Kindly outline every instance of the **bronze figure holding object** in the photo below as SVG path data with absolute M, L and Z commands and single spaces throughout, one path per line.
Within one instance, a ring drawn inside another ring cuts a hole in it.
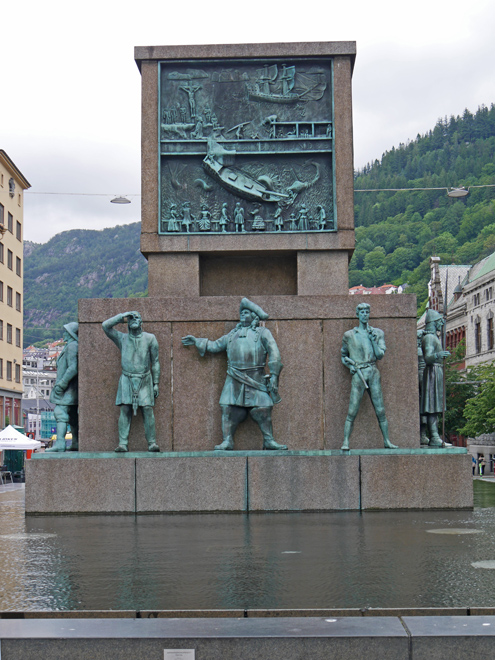
M 368 392 L 377 417 L 384 441 L 384 447 L 388 449 L 398 448 L 390 442 L 388 430 L 388 422 L 386 417 L 380 378 L 380 373 L 376 366 L 376 361 L 382 359 L 386 350 L 383 330 L 369 326 L 370 304 L 362 303 L 356 307 L 356 315 L 359 320 L 359 325 L 345 333 L 343 337 L 341 352 L 342 363 L 350 370 L 352 377 L 349 407 L 344 429 L 344 441 L 341 449 L 349 451 L 349 440 L 364 392 Z
M 228 334 L 215 341 L 188 335 L 181 340 L 185 346 L 195 345 L 201 356 L 208 352 L 212 353 L 227 352 L 228 362 L 227 375 L 220 399 L 220 404 L 222 411 L 222 426 L 223 442 L 215 447 L 216 450 L 234 450 L 234 434 L 239 424 L 247 418 L 248 414 L 256 421 L 263 435 L 263 450 L 286 450 L 288 446 L 277 443 L 273 437 L 272 418 L 272 406 L 281 400 L 278 394 L 278 385 L 279 375 L 283 367 L 279 350 L 274 338 L 267 328 L 259 326 L 259 322 L 268 318 L 268 314 L 247 298 L 243 298 L 240 307 L 240 323 Z M 266 375 L 264 371 L 267 360 L 270 374 Z

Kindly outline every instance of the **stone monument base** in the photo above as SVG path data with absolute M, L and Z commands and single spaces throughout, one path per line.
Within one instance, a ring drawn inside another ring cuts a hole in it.
M 134 451 L 126 454 L 74 452 L 35 455 L 26 463 L 26 514 L 108 514 L 293 512 L 408 509 L 467 509 L 473 507 L 473 494 L 470 456 L 464 448 L 431 449 L 291 451 L 174 452 L 155 454 Z

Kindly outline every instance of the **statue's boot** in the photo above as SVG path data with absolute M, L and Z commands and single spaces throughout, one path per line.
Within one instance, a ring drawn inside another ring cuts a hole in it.
M 128 452 L 128 445 L 127 443 L 119 442 L 119 444 L 115 450 L 115 452 Z
M 232 438 L 227 438 L 220 444 L 215 446 L 214 449 L 217 450 L 233 450 L 234 446 Z
M 255 420 L 259 427 L 263 437 L 263 450 L 286 450 L 289 448 L 285 445 L 281 445 L 274 440 L 272 422 L 271 416 L 272 412 L 272 408 L 257 407 L 252 409 L 250 413 L 252 418 Z
M 384 448 L 391 449 L 395 449 L 399 447 L 393 444 L 388 440 L 384 440 Z
M 428 426 L 427 421 L 425 417 L 421 415 L 420 418 L 420 444 L 421 446 L 425 446 L 429 444 L 429 440 L 427 432 L 428 430 Z
M 160 449 L 156 442 L 150 442 L 148 446 L 148 451 L 151 452 L 160 452 Z
M 263 449 L 266 450 L 286 450 L 288 449 L 287 445 L 283 445 L 276 442 L 273 438 L 265 438 L 263 444 Z
M 344 441 L 341 447 L 341 450 L 347 451 L 350 449 L 349 444 L 349 439 L 352 432 L 353 426 L 353 419 L 349 419 L 349 417 L 347 417 L 345 422 L 344 429 Z
M 234 436 L 239 423 L 245 419 L 247 415 L 247 409 L 242 407 L 232 406 L 226 406 L 222 405 L 222 435 L 223 439 L 222 443 L 214 447 L 215 450 L 225 450 L 230 451 L 234 450 Z
M 46 452 L 65 452 L 66 450 L 65 438 L 63 439 L 59 439 L 57 438 L 54 444 L 51 448 L 47 449 Z
M 453 444 L 442 441 L 442 439 L 438 434 L 434 434 L 428 444 L 429 447 L 439 448 L 446 447 L 452 447 L 452 445 Z
M 452 444 L 444 442 L 440 436 L 438 432 L 438 415 L 432 414 L 428 416 L 428 426 L 430 433 L 430 440 L 428 446 L 436 448 L 448 447 L 452 447 Z

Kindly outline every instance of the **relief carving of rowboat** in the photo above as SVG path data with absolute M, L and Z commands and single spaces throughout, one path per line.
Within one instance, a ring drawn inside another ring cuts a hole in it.
M 207 174 L 213 178 L 221 185 L 235 195 L 251 201 L 264 202 L 277 202 L 284 198 L 288 198 L 287 194 L 277 192 L 270 189 L 267 182 L 263 180 L 256 179 L 246 172 L 236 167 L 231 164 L 227 164 L 228 161 L 233 162 L 236 152 L 235 150 L 228 150 L 224 148 L 211 138 L 208 142 L 208 152 L 203 161 L 203 166 Z

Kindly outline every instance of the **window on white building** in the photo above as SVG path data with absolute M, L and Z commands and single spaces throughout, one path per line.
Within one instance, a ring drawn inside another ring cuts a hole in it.
M 477 354 L 481 352 L 481 345 L 482 341 L 481 330 L 481 324 L 479 320 L 477 320 L 475 324 L 475 351 Z

